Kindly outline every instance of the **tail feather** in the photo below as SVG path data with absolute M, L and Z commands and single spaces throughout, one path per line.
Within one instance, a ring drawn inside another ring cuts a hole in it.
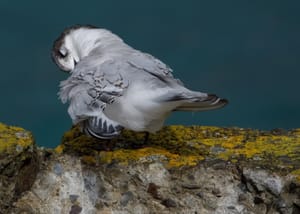
M 229 102 L 225 99 L 222 99 L 217 96 L 213 94 L 208 94 L 204 99 L 202 95 L 200 98 L 195 97 L 184 100 L 185 102 L 176 108 L 175 111 L 202 111 L 216 109 L 220 108 L 226 105 Z

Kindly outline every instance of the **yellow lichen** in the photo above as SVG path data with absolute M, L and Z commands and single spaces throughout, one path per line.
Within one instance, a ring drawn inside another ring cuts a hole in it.
M 181 126 L 169 126 L 154 134 L 150 134 L 148 141 L 144 143 L 145 134 L 125 130 L 120 137 L 109 141 L 100 141 L 86 136 L 80 133 L 79 128 L 75 127 L 65 134 L 63 141 L 63 151 L 71 151 L 85 155 L 99 155 L 100 162 L 107 163 L 115 161 L 126 164 L 132 161 L 142 160 L 154 158 L 158 158 L 169 167 L 192 166 L 206 159 L 219 159 L 229 161 L 233 163 L 242 163 L 254 162 L 247 160 L 251 159 L 255 160 L 255 164 L 262 166 L 281 167 L 293 170 L 300 160 L 300 129 L 296 129 L 291 131 L 284 131 L 276 130 L 272 132 L 238 128 L 225 128 L 201 126 L 193 126 L 189 127 Z M 99 148 L 100 156 L 98 151 L 92 148 Z
M 228 159 L 230 156 L 235 155 L 242 155 L 246 157 L 246 158 L 250 158 L 254 156 L 255 155 L 262 155 L 269 154 L 277 157 L 281 156 L 285 156 L 287 155 L 291 157 L 292 154 L 297 151 L 297 149 L 300 145 L 300 139 L 294 139 L 290 137 L 284 136 L 260 136 L 262 137 L 257 137 L 255 141 L 247 142 L 243 143 L 243 142 L 237 140 L 234 145 L 236 145 L 236 147 L 229 148 L 224 146 L 224 148 L 228 148 L 226 152 L 220 154 L 219 157 Z M 237 148 L 238 144 L 241 147 Z
M 6 152 L 7 153 L 12 153 L 16 152 L 17 153 L 22 151 L 35 143 L 32 137 L 31 133 L 21 128 L 12 126 L 8 126 L 1 123 L 0 124 L 0 153 Z
M 82 156 L 81 160 L 85 163 L 89 165 L 95 165 L 97 161 L 96 161 L 95 157 L 91 156 L 83 155 L 85 156 Z
M 62 145 L 58 145 L 54 150 L 56 153 L 61 154 L 63 152 L 64 148 L 64 146 Z
M 201 156 L 192 156 L 180 155 L 172 153 L 164 149 L 159 148 L 147 147 L 145 148 L 138 149 L 132 150 L 126 149 L 122 149 L 114 151 L 104 151 L 100 152 L 100 161 L 104 163 L 110 163 L 113 161 L 117 161 L 122 164 L 127 164 L 132 161 L 136 161 L 138 160 L 143 162 L 143 158 L 144 160 L 145 161 L 150 161 L 153 159 L 158 159 L 162 162 L 166 164 L 167 168 L 168 167 L 193 166 L 197 164 L 199 161 L 205 159 Z

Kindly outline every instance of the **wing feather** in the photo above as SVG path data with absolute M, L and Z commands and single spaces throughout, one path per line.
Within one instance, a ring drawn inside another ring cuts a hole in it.
M 104 115 L 104 109 L 125 93 L 126 90 L 132 82 L 139 81 L 144 81 L 146 85 L 151 79 L 155 87 L 169 87 L 173 85 L 183 85 L 180 81 L 173 78 L 172 70 L 162 62 L 150 55 L 136 51 L 131 54 L 125 56 L 111 57 L 104 60 L 96 60 L 100 58 L 98 56 L 88 57 L 80 62 L 72 72 L 71 76 L 66 80 L 61 82 L 59 96 L 63 103 L 68 102 L 70 103 L 68 111 L 72 119 L 74 124 L 86 120 L 90 122 L 82 123 L 90 126 L 84 129 L 93 132 L 95 136 L 107 136 L 109 129 L 101 129 L 102 126 L 92 127 L 96 120 L 103 122 L 101 123 L 113 124 L 115 125 L 114 130 L 119 130 L 119 124 L 114 121 L 109 121 L 110 119 Z

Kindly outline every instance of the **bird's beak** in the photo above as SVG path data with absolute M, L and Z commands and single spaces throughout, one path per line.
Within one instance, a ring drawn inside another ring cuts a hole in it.
M 74 68 L 76 66 L 78 62 L 74 59 L 73 58 L 74 64 Z

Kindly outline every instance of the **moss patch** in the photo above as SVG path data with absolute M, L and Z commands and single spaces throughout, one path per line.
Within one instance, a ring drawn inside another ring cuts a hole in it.
M 270 131 L 263 131 L 250 129 L 234 128 L 227 128 L 200 126 L 192 126 L 188 127 L 180 126 L 169 126 L 164 128 L 156 134 L 151 134 L 147 142 L 144 142 L 145 134 L 125 130 L 120 137 L 112 140 L 99 140 L 86 136 L 80 132 L 78 127 L 74 127 L 64 135 L 62 144 L 55 150 L 59 152 L 66 152 L 70 153 L 74 152 L 78 154 L 93 156 L 102 163 L 110 163 L 116 161 L 125 164 L 134 161 L 155 158 L 160 158 L 163 163 L 170 167 L 191 166 L 201 162 L 214 159 L 231 162 L 237 164 L 260 167 L 278 171 L 286 174 L 296 170 L 300 169 L 300 129 L 288 131 L 278 129 Z

